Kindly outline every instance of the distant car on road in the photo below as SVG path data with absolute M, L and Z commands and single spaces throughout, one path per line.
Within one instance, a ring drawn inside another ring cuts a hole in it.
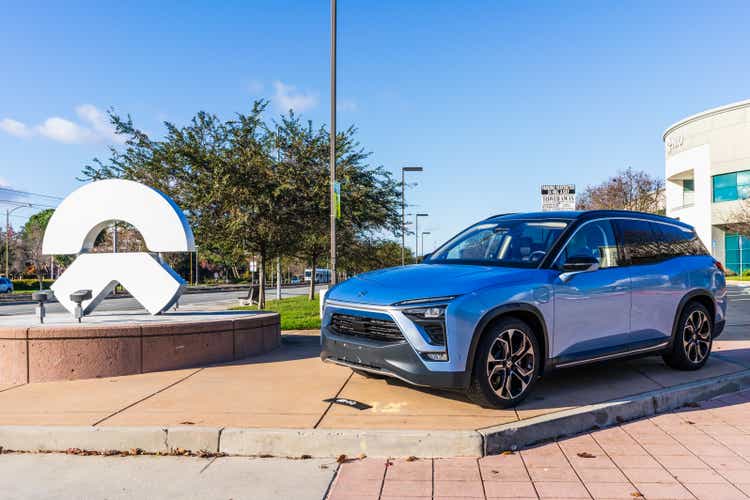
M 322 325 L 322 359 L 368 374 L 395 377 L 416 385 L 462 390 L 479 405 L 498 408 L 515 406 L 527 396 L 540 376 L 550 376 L 553 369 L 634 356 L 660 354 L 668 365 L 681 371 L 702 368 L 711 353 L 712 342 L 724 329 L 727 303 L 725 274 L 721 264 L 709 255 L 691 226 L 671 218 L 626 211 L 591 211 L 587 212 L 549 212 L 502 215 L 483 220 L 458 234 L 419 264 L 365 273 L 333 287 L 325 297 Z
M 291 284 L 300 284 L 301 282 L 299 277 L 295 276 L 294 275 L 291 279 Z
M 13 283 L 9 279 L 4 277 L 0 277 L 0 293 L 12 293 L 14 289 L 13 288 Z

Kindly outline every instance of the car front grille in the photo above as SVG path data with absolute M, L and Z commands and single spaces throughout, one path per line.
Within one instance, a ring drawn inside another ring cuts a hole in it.
M 357 337 L 386 342 L 398 342 L 404 340 L 403 334 L 395 322 L 389 319 L 381 319 L 337 313 L 333 313 L 331 321 L 331 328 L 337 335 Z

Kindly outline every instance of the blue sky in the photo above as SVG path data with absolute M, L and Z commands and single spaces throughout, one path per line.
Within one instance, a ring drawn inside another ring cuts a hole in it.
M 434 234 L 427 238 L 427 249 L 476 220 L 498 212 L 538 209 L 540 183 L 596 184 L 626 166 L 663 175 L 662 131 L 675 121 L 699 111 L 750 97 L 749 39 L 747 33 L 750 5 L 746 2 L 552 2 L 339 0 L 339 125 L 357 124 L 360 138 L 376 162 L 397 173 L 402 165 L 423 164 L 426 172 L 410 177 L 419 183 L 406 193 L 415 210 L 431 213 L 420 225 Z M 95 156 L 107 157 L 107 147 L 114 139 L 100 113 L 110 107 L 132 115 L 138 126 L 159 136 L 163 119 L 182 124 L 201 108 L 225 117 L 247 108 L 254 97 L 270 97 L 275 113 L 289 106 L 318 123 L 328 121 L 328 1 L 276 1 L 258 2 L 65 2 L 65 6 L 35 2 L 7 4 L 0 19 L 0 182 L 20 190 L 63 196 L 76 187 L 81 168 Z M 28 210 L 21 210 L 13 223 L 19 224 Z

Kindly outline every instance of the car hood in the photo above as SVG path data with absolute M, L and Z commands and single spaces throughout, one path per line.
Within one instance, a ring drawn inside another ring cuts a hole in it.
M 420 264 L 410 266 L 390 268 L 366 273 L 354 277 L 334 287 L 327 295 L 327 299 L 332 300 L 377 305 L 390 305 L 400 301 L 465 294 L 495 284 L 516 282 L 533 273 L 533 269 L 507 268 L 503 267 L 453 264 Z

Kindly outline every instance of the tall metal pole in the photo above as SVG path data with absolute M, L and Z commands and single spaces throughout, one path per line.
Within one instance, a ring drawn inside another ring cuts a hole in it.
M 406 229 L 405 212 L 405 170 L 403 167 L 401 170 L 402 176 L 401 193 L 402 209 L 401 213 L 402 219 L 402 223 L 401 227 L 402 231 L 402 236 L 401 259 L 401 265 L 404 266 L 405 264 L 405 233 Z
M 415 263 L 418 263 L 419 249 L 419 232 L 418 225 L 419 215 L 418 213 L 415 217 Z
M 5 277 L 9 279 L 9 247 L 10 233 L 9 222 L 10 210 L 6 208 L 6 230 L 5 253 Z
M 277 256 L 276 267 L 276 299 L 279 300 L 281 299 L 281 289 L 282 279 L 281 262 L 281 258 Z
M 199 255 L 198 253 L 199 249 L 198 245 L 195 245 L 195 285 L 197 286 L 199 283 Z
M 402 231 L 401 266 L 405 265 L 405 234 L 406 230 L 405 209 L 405 172 L 423 172 L 423 167 L 418 166 L 416 167 L 401 167 L 402 179 L 401 189 L 402 213 L 402 223 L 401 227 Z
M 6 209 L 6 230 L 5 253 L 5 277 L 10 279 L 9 272 L 9 251 L 10 231 L 10 227 L 9 222 L 10 214 L 19 209 L 24 208 L 29 208 L 33 205 L 29 203 L 21 203 L 13 208 Z
M 432 233 L 428 231 L 423 231 L 421 234 L 421 246 L 422 254 L 424 254 L 424 237 L 426 234 L 429 235 Z
M 336 218 L 337 214 L 335 201 L 336 163 L 336 64 L 337 6 L 336 0 L 331 0 L 331 19 L 330 78 L 331 82 L 330 95 L 330 121 L 331 119 L 330 141 L 330 252 L 331 285 L 335 285 L 337 281 L 336 250 Z
M 426 217 L 430 215 L 426 213 L 416 213 L 415 216 L 415 263 L 419 263 L 419 238 L 418 221 L 420 217 Z
M 281 261 L 281 257 L 278 255 L 276 263 L 276 299 L 279 300 L 281 299 L 281 288 L 282 280 Z M 276 131 L 276 141 L 277 163 L 280 163 L 280 155 L 281 155 L 279 135 L 279 127 L 277 124 Z

